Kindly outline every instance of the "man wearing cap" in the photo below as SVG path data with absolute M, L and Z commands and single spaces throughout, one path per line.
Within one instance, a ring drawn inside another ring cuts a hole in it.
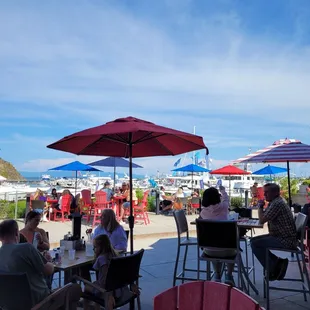
M 113 195 L 113 192 L 111 188 L 110 187 L 110 183 L 111 182 L 107 181 L 104 183 L 104 187 L 101 189 L 104 193 L 105 191 L 107 195 L 107 201 L 110 201 Z

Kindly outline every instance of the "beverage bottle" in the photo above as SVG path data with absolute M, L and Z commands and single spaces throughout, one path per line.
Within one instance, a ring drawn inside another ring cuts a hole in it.
M 71 241 L 72 240 L 72 236 L 71 232 L 68 232 L 68 240 Z

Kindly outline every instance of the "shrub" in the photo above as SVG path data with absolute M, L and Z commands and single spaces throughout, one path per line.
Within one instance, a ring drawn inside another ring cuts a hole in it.
M 143 199 L 144 193 L 142 189 L 136 189 L 136 196 L 138 200 L 138 202 L 141 202 Z
M 243 199 L 240 197 L 231 197 L 231 209 L 240 208 L 242 208 L 243 204 Z
M 302 184 L 303 185 L 307 185 L 307 187 L 310 183 L 310 179 L 307 179 L 303 181 Z
M 14 219 L 15 217 L 15 213 L 16 203 L 3 200 L 1 200 L 0 203 L 0 219 Z M 22 201 L 18 201 L 17 208 L 17 218 L 23 218 L 25 217 L 26 207 L 26 200 L 20 200 Z
M 282 192 L 281 196 L 287 200 L 288 200 L 289 196 L 288 191 L 288 179 L 286 178 L 282 178 L 279 183 Z M 298 185 L 299 181 L 296 179 L 292 179 L 290 180 L 291 190 L 291 195 L 295 195 L 297 194 L 299 190 L 299 186 Z
M 154 196 L 148 196 L 147 201 L 147 211 L 151 212 L 155 212 L 156 207 L 155 203 L 156 205 L 156 197 Z

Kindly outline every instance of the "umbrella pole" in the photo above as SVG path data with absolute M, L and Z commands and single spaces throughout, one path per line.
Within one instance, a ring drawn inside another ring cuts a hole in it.
M 133 249 L 134 251 L 133 244 L 133 231 L 134 225 L 133 206 L 133 200 L 132 202 L 133 194 L 133 182 L 132 163 L 132 135 L 130 132 L 129 137 L 130 141 L 129 146 L 129 168 L 130 186 L 130 215 L 128 219 L 130 232 L 130 253 L 133 254 Z
M 231 175 L 229 175 L 229 202 L 231 199 Z
M 289 206 L 291 209 L 292 205 L 291 192 L 290 177 L 290 170 L 289 161 L 287 161 L 287 166 L 288 182 L 288 188 L 289 202 Z
M 115 176 L 116 172 L 116 165 L 114 161 L 114 181 L 113 185 L 114 191 L 115 193 L 115 188 L 116 188 L 115 184 L 116 178 Z
M 75 195 L 76 197 L 77 187 L 77 172 L 76 170 L 75 183 Z

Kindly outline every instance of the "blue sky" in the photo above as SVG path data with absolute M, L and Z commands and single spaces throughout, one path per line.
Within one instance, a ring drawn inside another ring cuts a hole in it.
M 253 150 L 266 146 L 281 138 L 294 138 L 309 144 L 310 86 L 310 4 L 308 0 L 263 0 L 257 1 L 227 0 L 209 1 L 205 0 L 111 1 L 91 0 L 85 1 L 20 1 L 0 1 L 0 156 L 12 162 L 21 171 L 45 171 L 51 167 L 65 163 L 73 159 L 73 155 L 47 149 L 46 145 L 76 131 L 101 124 L 116 118 L 130 115 L 152 121 L 158 124 L 190 132 L 196 127 L 196 133 L 203 137 L 213 159 L 213 168 L 218 167 L 246 154 L 249 148 Z M 143 173 L 168 172 L 179 157 L 137 159 L 136 162 L 144 166 Z M 303 164 L 294 166 L 295 173 L 310 172 L 310 165 Z M 82 157 L 81 161 L 88 162 L 94 158 Z

